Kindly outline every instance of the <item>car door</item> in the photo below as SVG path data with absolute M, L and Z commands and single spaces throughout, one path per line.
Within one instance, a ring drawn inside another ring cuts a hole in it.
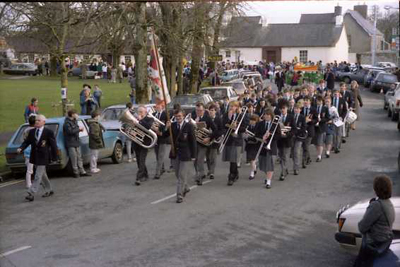
M 105 147 L 104 148 L 99 150 L 99 158 L 105 158 L 111 156 L 113 152 L 114 147 L 114 143 L 117 138 L 117 137 L 119 134 L 119 132 L 115 131 L 109 131 L 107 130 L 102 132 L 103 136 L 103 139 Z
M 88 128 L 86 122 L 85 122 L 82 120 L 78 120 L 78 125 L 79 127 L 83 127 L 83 132 L 82 130 L 79 134 L 80 145 L 83 163 L 87 165 L 90 161 L 90 154 L 89 143 Z

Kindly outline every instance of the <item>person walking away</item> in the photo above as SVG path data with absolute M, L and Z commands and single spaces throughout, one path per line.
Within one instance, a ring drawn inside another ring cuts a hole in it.
M 187 181 L 189 169 L 192 167 L 190 163 L 195 161 L 196 152 L 197 146 L 194 129 L 193 125 L 184 121 L 185 112 L 180 109 L 174 111 L 175 122 L 168 121 L 166 133 L 169 137 L 170 131 L 168 130 L 171 126 L 174 146 L 171 146 L 170 158 L 172 159 L 174 169 L 177 180 L 177 203 L 182 203 L 183 199 L 190 190 Z
M 91 154 L 90 167 L 91 173 L 97 173 L 101 171 L 98 167 L 97 169 L 97 163 L 99 155 L 99 150 L 104 148 L 105 147 L 102 132 L 106 129 L 99 123 L 100 113 L 98 110 L 94 110 L 91 115 L 92 119 L 88 120 L 89 132 L 89 147 L 91 150 Z
M 93 96 L 96 102 L 97 102 L 98 108 L 101 108 L 101 98 L 103 94 L 102 90 L 99 88 L 98 84 L 95 84 L 94 89 Z
M 327 83 L 327 88 L 331 90 L 335 89 L 334 88 L 335 76 L 330 67 L 329 68 L 328 66 L 327 71 L 324 76 L 324 79 Z
M 29 145 L 24 151 L 25 164 L 27 168 L 26 175 L 26 188 L 28 189 L 30 188 L 32 184 L 32 180 L 31 177 L 33 173 L 34 167 L 34 166 L 31 162 L 30 164 L 31 145 Z M 26 140 L 29 134 L 29 131 L 35 128 L 36 118 L 36 117 L 37 116 L 33 115 L 29 117 L 28 121 L 29 125 L 25 130 L 23 135 L 24 139 L 24 141 Z
M 48 197 L 54 195 L 54 192 L 51 185 L 46 172 L 46 167 L 50 162 L 59 160 L 57 154 L 57 150 L 58 152 L 55 136 L 53 131 L 49 129 L 44 127 L 46 119 L 44 115 L 37 115 L 35 121 L 35 129 L 30 130 L 27 138 L 17 150 L 17 153 L 22 153 L 29 145 L 31 148 L 30 163 L 36 166 L 35 178 L 32 185 L 27 191 L 28 195 L 24 198 L 29 201 L 34 201 L 34 197 L 39 190 L 41 184 L 43 184 L 44 189 L 46 193 L 41 197 Z
M 28 123 L 29 116 L 30 117 L 33 113 L 33 115 L 38 114 L 39 109 L 38 104 L 38 99 L 36 98 L 32 98 L 31 100 L 31 104 L 27 106 L 26 106 L 24 114 L 25 122 Z
M 377 197 L 371 199 L 362 220 L 358 224 L 358 228 L 362 236 L 362 242 L 359 253 L 355 262 L 354 267 L 373 267 L 374 259 L 384 254 L 388 251 L 394 237 L 393 228 L 393 224 L 395 220 L 395 209 L 390 199 L 392 195 L 392 181 L 387 175 L 379 175 L 374 178 L 373 187 L 375 193 Z
M 362 98 L 360 92 L 359 86 L 357 82 L 358 81 L 353 80 L 351 83 L 351 90 L 353 94 L 354 102 L 354 110 L 352 110 L 356 113 L 357 117 L 356 121 L 359 121 L 360 119 L 360 108 L 363 107 L 363 103 Z M 352 130 L 355 130 L 356 128 L 356 122 L 353 122 L 350 126 Z
M 81 153 L 79 137 L 79 133 L 85 130 L 83 127 L 78 125 L 78 113 L 73 109 L 68 111 L 68 115 L 65 119 L 63 127 L 65 146 L 67 150 L 71 166 L 74 174 L 74 178 L 78 178 L 81 176 L 92 176 L 86 172 L 83 166 L 83 162 Z

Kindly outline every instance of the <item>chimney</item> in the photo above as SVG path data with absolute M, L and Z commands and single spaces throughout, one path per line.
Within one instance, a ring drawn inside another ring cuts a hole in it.
M 355 5 L 354 7 L 354 11 L 357 11 L 360 15 L 366 19 L 367 19 L 368 7 L 367 5 Z
M 335 19 L 335 26 L 342 26 L 343 20 L 342 11 L 342 7 L 340 6 L 335 6 L 335 13 L 334 11 Z

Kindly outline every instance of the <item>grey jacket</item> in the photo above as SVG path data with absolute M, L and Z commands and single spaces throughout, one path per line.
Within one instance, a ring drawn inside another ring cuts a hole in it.
M 393 223 L 395 219 L 395 211 L 392 202 L 388 199 L 379 199 L 370 203 L 362 219 L 358 225 L 359 230 L 366 238 L 367 243 L 379 243 L 387 241 L 393 238 L 393 233 L 392 229 Z

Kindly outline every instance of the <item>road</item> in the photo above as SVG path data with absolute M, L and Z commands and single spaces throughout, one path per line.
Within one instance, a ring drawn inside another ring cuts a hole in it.
M 362 91 L 364 105 L 356 131 L 351 131 L 349 141 L 344 145 L 340 154 L 335 154 L 319 163 L 315 163 L 315 148 L 312 149 L 313 163 L 306 169 L 301 169 L 299 176 L 290 175 L 285 181 L 280 181 L 276 172 L 271 191 L 264 188 L 262 176 L 259 172 L 254 181 L 248 181 L 249 166 L 243 165 L 240 171 L 240 179 L 232 187 L 226 186 L 228 163 L 218 163 L 216 179 L 200 187 L 195 187 L 187 196 L 182 204 L 175 204 L 175 197 L 156 202 L 175 193 L 176 180 L 172 173 L 164 174 L 161 180 L 151 180 L 138 187 L 133 185 L 137 165 L 126 163 L 116 166 L 105 160 L 99 166 L 102 171 L 99 175 L 77 179 L 65 177 L 53 177 L 52 182 L 56 195 L 47 199 L 37 197 L 33 203 L 24 202 L 24 187 L 22 183 L 0 188 L 0 254 L 21 248 L 21 250 L 0 258 L 0 266 L 5 267 L 55 266 L 60 267 L 97 266 L 240 266 L 307 267 L 352 266 L 354 256 L 340 248 L 334 239 L 336 228 L 335 214 L 339 207 L 373 197 L 372 180 L 375 175 L 383 172 L 392 177 L 396 195 L 400 194 L 397 167 L 397 157 L 400 143 L 395 124 L 388 119 L 383 109 L 382 95 Z M 154 153 L 150 151 L 147 163 L 152 177 L 154 173 Z

